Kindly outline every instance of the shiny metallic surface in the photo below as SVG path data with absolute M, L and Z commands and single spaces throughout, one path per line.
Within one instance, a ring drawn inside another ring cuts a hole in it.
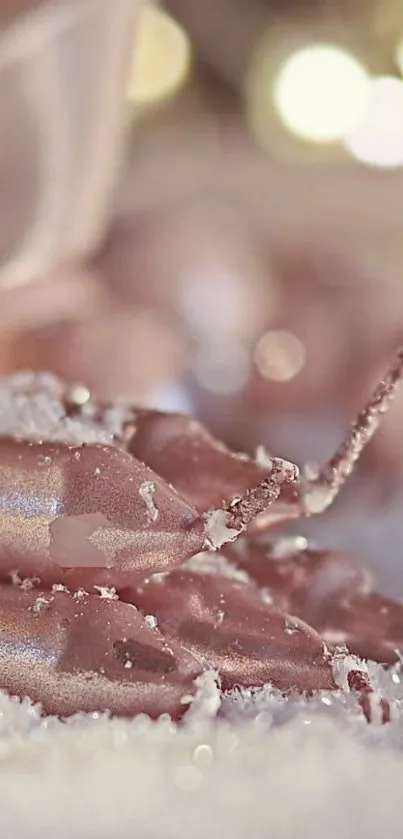
M 282 518 L 282 504 L 286 504 L 285 518 L 289 515 L 287 500 L 293 498 L 292 484 L 298 480 L 298 470 L 295 465 L 276 458 L 267 458 L 266 463 L 260 463 L 244 454 L 234 452 L 223 443 L 212 436 L 203 425 L 194 419 L 183 414 L 144 410 L 134 411 L 135 419 L 132 430 L 128 424 L 126 434 L 126 445 L 129 451 L 152 468 L 168 482 L 173 484 L 180 494 L 200 512 L 204 513 L 216 509 L 227 509 L 231 517 L 231 526 L 242 529 L 261 513 L 266 527 Z
M 205 575 L 178 570 L 172 573 L 161 581 L 153 579 L 137 588 L 133 595 L 140 610 L 156 615 L 159 627 L 166 638 L 183 644 L 198 660 L 208 662 L 219 671 L 224 689 L 240 686 L 261 686 L 268 683 L 283 691 L 293 690 L 306 691 L 335 688 L 330 657 L 326 652 L 321 637 L 306 624 L 265 603 L 253 587 L 218 575 Z
M 309 486 L 308 477 L 298 484 L 299 470 L 293 463 L 258 450 L 256 459 L 232 452 L 189 417 L 97 401 L 84 386 L 69 388 L 52 376 L 23 373 L 0 384 L 0 573 L 7 585 L 0 586 L 3 621 L 1 687 L 43 702 L 46 712 L 64 715 L 80 710 L 110 710 L 114 713 L 180 714 L 186 686 L 205 668 L 216 669 L 223 689 L 260 687 L 269 684 L 285 693 L 336 689 L 335 661 L 347 655 L 335 647 L 347 641 L 349 649 L 366 655 L 378 633 L 380 643 L 374 654 L 387 663 L 394 661 L 392 643 L 400 638 L 400 608 L 372 595 L 368 576 L 336 553 L 312 551 L 303 537 L 243 538 L 237 546 L 224 547 L 261 515 L 260 532 L 282 519 L 308 513 L 300 501 Z M 221 555 L 200 553 L 208 546 L 222 551 Z M 371 623 L 370 610 L 376 607 L 377 620 Z M 351 429 L 359 436 L 362 422 Z M 115 696 L 110 683 L 119 684 Z
M 79 711 L 98 711 L 109 710 L 114 714 L 131 716 L 141 711 L 155 717 L 165 711 L 179 717 L 186 708 L 186 703 L 181 703 L 182 696 L 193 692 L 193 680 L 201 669 L 191 656 L 177 645 L 166 642 L 158 631 L 150 627 L 134 607 L 115 600 L 81 594 L 74 596 L 64 592 L 46 592 L 36 589 L 26 592 L 14 585 L 0 587 L 1 609 L 0 642 L 0 686 L 12 694 L 29 697 L 35 702 L 41 702 L 45 713 L 68 716 Z
M 271 591 L 275 604 L 298 615 L 304 603 L 325 606 L 330 597 L 366 593 L 372 588 L 372 578 L 364 568 L 354 564 L 352 560 L 341 553 L 324 550 L 314 550 L 307 547 L 301 550 L 293 550 L 292 535 L 288 540 L 290 544 L 288 552 L 282 553 L 282 541 L 287 551 L 287 537 L 279 538 L 277 543 L 250 539 L 239 540 L 234 546 L 226 546 L 225 554 L 239 568 L 244 570 L 259 587 Z M 300 537 L 294 537 L 296 543 Z
M 366 569 L 357 565 L 344 553 L 335 551 L 304 549 L 296 552 L 291 549 L 281 556 L 281 539 L 272 545 L 245 539 L 225 548 L 225 553 L 238 569 L 245 571 L 277 608 L 297 616 L 316 630 L 328 644 L 346 645 L 350 652 L 362 658 L 390 665 L 398 661 L 403 651 L 403 604 L 376 592 L 374 578 Z
M 361 658 L 379 662 L 388 666 L 400 661 L 403 650 L 403 603 L 373 592 L 359 595 L 349 591 L 343 596 L 329 598 L 326 604 L 316 604 L 313 597 L 311 603 L 306 602 L 296 611 L 307 621 L 330 643 L 345 643 L 350 651 Z
M 142 577 L 150 570 L 169 570 L 202 547 L 204 540 L 204 527 L 195 510 L 191 507 L 157 475 L 130 455 L 116 448 L 98 445 L 75 447 L 66 444 L 36 443 L 2 438 L 0 442 L 0 573 L 3 578 L 15 569 L 24 576 L 39 575 L 43 583 L 65 583 L 83 586 L 128 584 Z M 144 484 L 154 486 L 153 501 L 159 514 L 151 521 L 141 490 Z
M 237 456 L 223 444 L 212 437 L 200 422 L 184 415 L 164 413 L 155 411 L 145 411 L 136 413 L 135 432 L 128 442 L 128 449 L 175 486 L 182 495 L 199 510 L 205 512 L 230 502 L 258 484 L 269 472 L 244 455 Z

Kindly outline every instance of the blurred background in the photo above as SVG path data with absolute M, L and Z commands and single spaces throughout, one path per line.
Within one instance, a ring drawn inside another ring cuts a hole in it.
M 105 398 L 130 397 L 135 403 L 194 413 L 232 446 L 253 452 L 258 445 L 301 462 L 327 459 L 403 336 L 403 5 L 401 0 L 168 0 L 159 6 L 138 0 L 118 0 L 130 26 L 103 0 L 40 3 L 29 0 L 9 0 L 0 7 L 0 100 L 3 116 L 0 146 L 2 290 L 0 294 L 1 374 L 21 368 L 49 369 L 70 381 L 83 381 Z M 383 586 L 391 589 L 400 577 L 399 488 L 403 475 L 403 392 L 360 466 L 360 477 L 345 496 L 343 526 L 338 511 L 313 526 L 319 538 L 351 548 L 379 567 Z M 46 204 L 41 247 L 30 251 L 39 180 L 45 173 L 57 196 Z M 68 42 L 54 16 L 92 7 L 97 10 Z M 47 44 L 36 35 L 35 48 L 41 59 L 26 63 L 29 71 L 21 74 L 23 50 L 33 50 L 32 27 L 38 17 L 49 28 Z M 375 503 L 383 515 L 364 525 L 352 507 Z M 52 163 L 40 150 L 53 124 L 57 152 Z M 40 261 L 50 250 L 48 230 L 51 220 L 58 232 L 51 259 Z M 67 55 L 62 87 L 51 67 Z M 59 131 L 64 120 L 74 125 L 69 145 Z M 25 113 L 30 95 L 36 97 L 35 121 Z M 20 252 L 28 244 L 26 261 L 9 256 Z M 103 190 L 90 183 L 93 169 Z M 391 561 L 384 560 L 386 537 Z

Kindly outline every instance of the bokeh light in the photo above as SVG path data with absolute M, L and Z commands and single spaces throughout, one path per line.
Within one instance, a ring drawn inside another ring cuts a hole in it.
M 296 335 L 286 330 L 269 330 L 257 342 L 254 353 L 255 363 L 262 377 L 278 382 L 286 382 L 296 377 L 304 366 L 306 354 L 304 345 Z
M 366 112 L 360 124 L 346 139 L 346 146 L 353 157 L 364 164 L 381 168 L 395 168 L 403 165 L 403 82 L 393 77 L 379 77 L 372 81 L 368 103 Z
M 369 89 L 369 78 L 365 69 L 355 57 L 340 47 L 324 44 L 316 44 L 300 49 L 283 62 L 280 67 L 273 88 L 273 98 L 275 106 L 285 126 L 293 133 L 303 139 L 319 143 L 327 143 L 341 140 L 360 120 L 365 110 Z
M 207 336 L 218 334 L 235 335 L 240 324 L 244 320 L 250 301 L 247 286 L 244 277 L 232 271 L 211 264 L 189 272 L 188 278 L 183 284 L 179 301 L 181 312 L 186 322 L 192 331 Z
M 127 95 L 129 102 L 135 105 L 148 105 L 156 103 L 176 93 L 188 76 L 191 62 L 191 44 L 186 32 L 180 25 L 163 10 L 147 4 L 142 11 L 139 34 L 137 38 L 129 81 Z
M 220 341 L 216 341 L 199 347 L 194 363 L 194 374 L 198 384 L 211 393 L 223 395 L 231 395 L 241 390 L 245 385 L 248 379 L 249 369 L 249 360 L 248 353 L 240 344 Z

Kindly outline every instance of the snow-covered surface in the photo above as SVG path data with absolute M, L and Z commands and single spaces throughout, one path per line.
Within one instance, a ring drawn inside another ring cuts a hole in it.
M 352 694 L 323 694 L 308 701 L 296 696 L 286 700 L 268 688 L 257 692 L 236 693 L 225 698 L 216 717 L 217 701 L 210 683 L 185 722 L 179 727 L 164 718 L 154 724 L 142 715 L 133 721 L 113 720 L 98 715 L 80 715 L 66 724 L 52 718 L 41 720 L 36 708 L 0 695 L 0 835 L 12 839 L 103 839 L 268 839 L 287 839 L 310 836 L 314 839 L 402 839 L 401 803 L 403 764 L 403 688 L 396 670 L 384 675 L 375 665 L 373 676 L 381 675 L 383 692 L 391 698 L 394 721 L 384 726 L 366 724 Z
M 97 417 L 97 406 L 92 402 L 91 395 L 85 386 L 79 385 L 70 389 L 72 399 L 82 405 L 80 416 L 68 417 L 61 399 L 66 393 L 66 385 L 53 374 L 24 371 L 6 378 L 0 378 L 0 435 L 22 436 L 26 439 L 65 442 L 76 445 L 83 443 L 95 443 L 107 445 L 113 442 L 115 435 L 119 437 L 126 421 L 132 417 L 132 413 L 124 404 L 102 410 L 102 420 Z

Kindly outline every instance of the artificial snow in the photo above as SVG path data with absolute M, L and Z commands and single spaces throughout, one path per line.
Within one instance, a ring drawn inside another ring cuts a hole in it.
M 181 566 L 183 568 L 193 573 L 215 575 L 235 580 L 239 582 L 250 583 L 251 580 L 247 572 L 239 568 L 222 554 L 215 552 L 204 551 L 194 555 Z
M 199 696 L 180 726 L 165 716 L 153 723 L 143 714 L 132 720 L 110 720 L 107 715 L 81 713 L 67 722 L 40 717 L 38 709 L 25 700 L 22 704 L 0 693 L 0 835 L 10 839 L 104 839 L 289 839 L 308 836 L 314 839 L 402 839 L 401 782 L 403 771 L 403 687 L 398 667 L 386 673 L 378 665 L 370 665 L 371 678 L 375 678 L 392 705 L 392 723 L 367 725 L 353 694 L 323 692 L 308 700 L 296 695 L 285 698 L 269 687 L 258 690 L 233 691 L 220 701 L 212 673 L 201 679 Z
M 307 550 L 309 546 L 308 540 L 304 536 L 296 535 L 286 535 L 273 540 L 272 547 L 270 555 L 272 560 L 273 559 L 283 560 L 297 553 L 302 552 Z
M 206 546 L 215 549 L 220 549 L 225 544 L 234 540 L 240 535 L 241 531 L 227 526 L 230 516 L 228 512 L 223 510 L 214 510 L 205 514 L 206 530 Z
M 154 522 L 158 520 L 159 512 L 155 504 L 153 495 L 154 496 L 156 489 L 154 481 L 144 481 L 141 485 L 139 489 L 139 495 L 143 500 L 146 506 L 146 511 L 150 522 Z
M 77 386 L 70 389 L 70 396 L 80 408 L 80 416 L 67 416 L 62 397 L 66 396 L 66 384 L 51 373 L 22 372 L 6 378 L 0 378 L 0 435 L 10 435 L 34 441 L 64 442 L 74 445 L 80 445 L 84 443 L 109 445 L 122 435 L 125 423 L 134 417 L 132 411 L 124 405 L 106 408 L 99 417 L 98 406 L 92 401 L 90 392 L 83 386 Z M 82 397 L 85 392 L 86 397 L 83 403 Z

